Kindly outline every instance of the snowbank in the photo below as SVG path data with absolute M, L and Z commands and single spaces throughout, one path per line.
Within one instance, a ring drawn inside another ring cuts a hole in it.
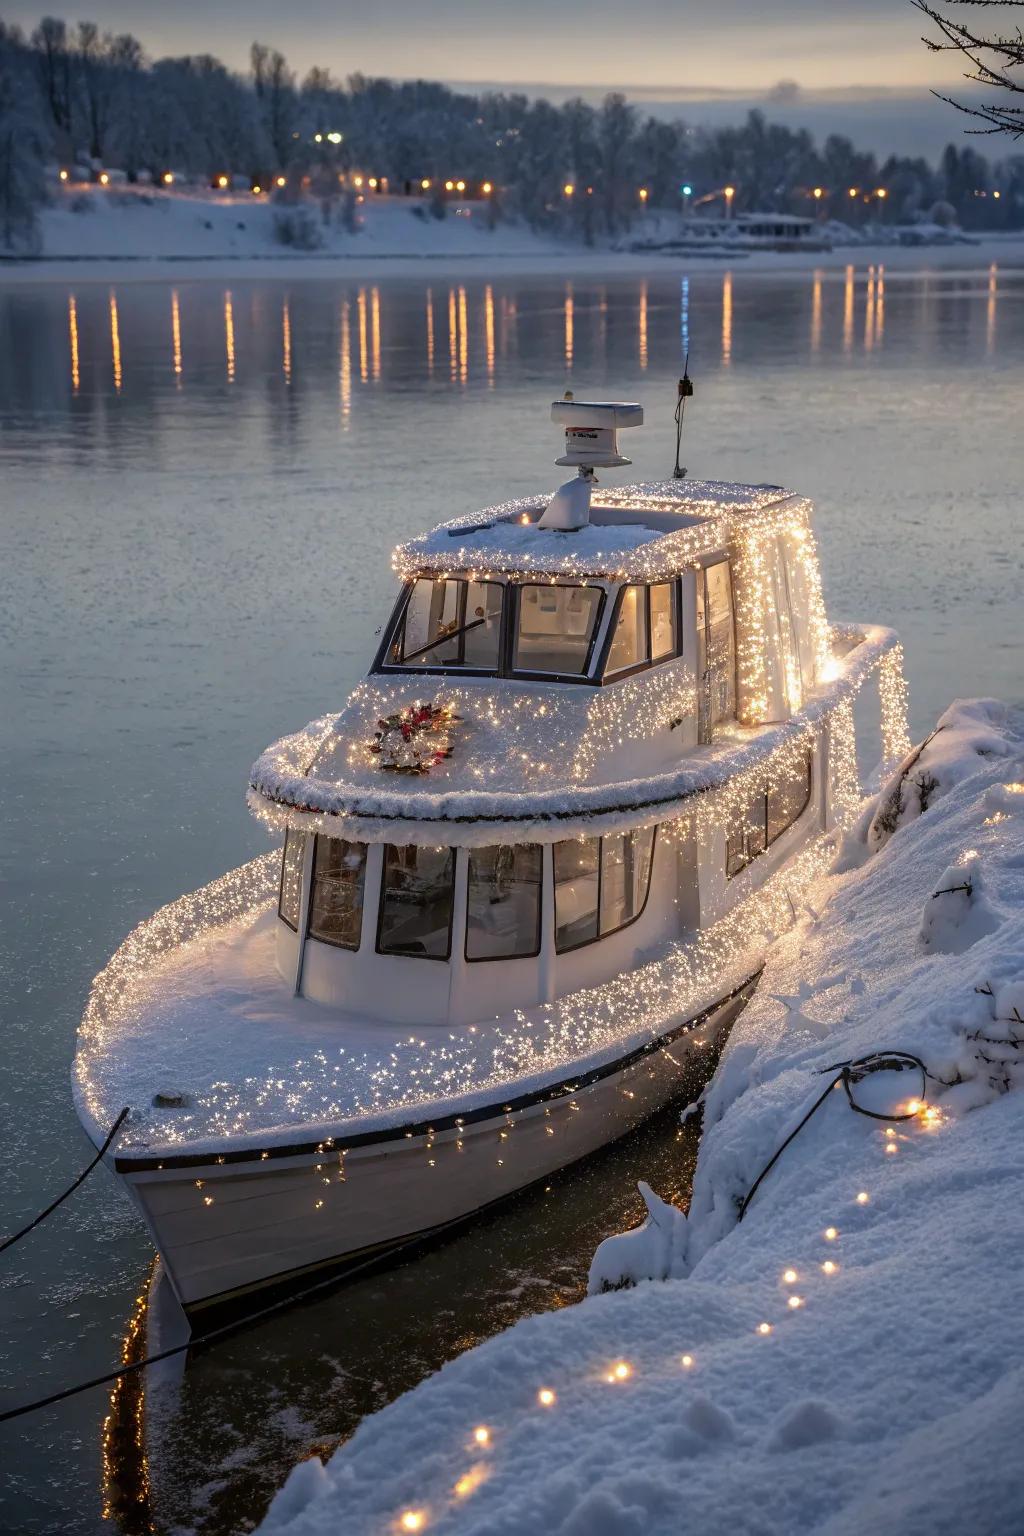
M 1024 1097 L 1018 1056 L 1024 1021 L 1024 717 L 988 700 L 948 710 L 935 737 L 879 798 L 904 802 L 872 853 L 865 816 L 831 874 L 812 887 L 799 921 L 772 951 L 759 993 L 740 1019 L 706 1103 L 706 1128 L 688 1222 L 646 1193 L 648 1231 L 602 1247 L 597 1279 L 666 1272 L 681 1278 L 595 1295 L 578 1307 L 529 1319 L 458 1360 L 364 1424 L 323 1470 L 308 1462 L 289 1479 L 261 1527 L 266 1536 L 413 1531 L 615 1536 L 694 1530 L 853 1536 L 879 1526 L 901 1535 L 1019 1530 L 1024 1502 L 1024 1466 L 1017 1441 L 1024 1404 L 1024 1367 L 1017 1320 L 1024 1305 Z M 830 1080 L 817 1074 L 839 1061 L 897 1047 L 921 1057 L 928 1069 L 927 1110 L 895 1125 L 854 1114 L 836 1090 L 778 1161 L 737 1226 L 737 1202 Z

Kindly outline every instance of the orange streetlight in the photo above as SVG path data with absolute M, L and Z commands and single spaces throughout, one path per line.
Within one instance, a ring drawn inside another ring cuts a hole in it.
M 489 196 L 493 190 L 493 185 L 489 180 L 482 183 L 482 192 L 485 196 Z
M 217 187 L 223 190 L 227 188 L 229 184 L 229 179 L 227 175 L 222 174 L 217 177 Z
M 878 188 L 876 194 L 879 199 L 884 200 L 887 196 L 887 189 L 883 188 Z
M 368 179 L 368 185 L 371 190 L 376 190 L 378 185 L 378 180 L 375 176 Z
M 638 193 L 640 201 L 645 203 L 647 201 L 649 193 L 647 187 L 640 187 Z
M 168 186 L 172 185 L 175 178 L 172 172 L 168 171 L 163 174 L 162 178 L 163 184 Z
M 361 188 L 363 185 L 363 178 L 360 174 L 353 177 L 353 182 L 356 188 Z
M 284 175 L 280 175 L 275 179 L 275 183 L 278 188 L 284 188 L 287 180 Z
M 465 192 L 466 184 L 464 180 L 460 180 L 456 182 L 456 189 L 461 192 Z
M 859 189 L 856 187 L 850 187 L 848 190 L 848 195 L 851 199 L 857 197 Z
M 254 184 L 251 189 L 253 195 L 260 195 L 262 191 L 262 188 L 260 184 Z
M 99 179 L 101 185 L 106 186 L 109 184 L 109 175 L 105 171 L 100 174 Z
M 563 193 L 566 198 L 571 198 L 575 192 L 575 185 L 568 181 L 563 188 Z
M 813 189 L 813 196 L 815 200 L 820 200 L 823 195 L 823 187 L 818 186 Z
M 69 178 L 69 172 L 65 169 L 61 169 L 59 173 L 59 177 L 62 182 L 66 183 Z
M 736 189 L 733 185 L 727 185 L 724 189 L 724 193 L 726 204 L 726 217 L 732 217 L 732 207 Z
M 431 183 L 430 178 L 422 178 L 420 184 L 421 190 L 425 191 L 430 189 Z
M 451 180 L 446 180 L 445 185 L 445 190 L 449 192 L 454 190 L 454 182 Z

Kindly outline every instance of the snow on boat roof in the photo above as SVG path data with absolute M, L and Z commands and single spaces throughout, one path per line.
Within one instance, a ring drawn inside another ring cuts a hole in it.
M 595 491 L 589 525 L 572 533 L 537 527 L 537 521 L 552 493 L 512 500 L 447 522 L 395 549 L 394 569 L 405 578 L 424 572 L 473 571 L 484 573 L 565 575 L 647 579 L 677 572 L 702 555 L 724 547 L 734 529 L 760 520 L 767 513 L 805 501 L 775 485 L 742 485 L 716 481 L 671 480 Z

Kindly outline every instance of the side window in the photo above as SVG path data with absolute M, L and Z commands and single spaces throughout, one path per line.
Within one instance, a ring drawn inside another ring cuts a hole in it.
M 360 940 L 367 845 L 318 835 L 315 842 L 308 932 L 311 937 L 343 948 L 358 949 Z
M 447 960 L 450 950 L 454 865 L 454 849 L 386 845 L 384 851 L 377 949 L 381 953 Z
M 606 670 L 607 675 L 643 664 L 648 658 L 646 596 L 646 588 L 640 585 L 629 585 L 623 588 L 617 611 L 615 632 L 608 655 Z
M 307 833 L 289 828 L 286 833 L 285 845 L 283 850 L 278 912 L 281 919 L 297 933 L 301 906 L 302 876 Z
M 793 773 L 785 776 L 767 790 L 752 797 L 743 815 L 736 818 L 727 830 L 726 867 L 727 878 L 732 878 L 763 852 L 797 820 L 809 804 L 812 784 L 813 755 L 809 752 Z
M 586 675 L 593 638 L 603 598 L 603 589 L 593 586 L 525 583 L 519 588 L 514 667 L 518 672 L 539 672 L 572 677 Z
M 664 582 L 649 586 L 630 584 L 623 587 L 617 603 L 614 634 L 608 652 L 604 675 L 606 679 L 618 673 L 663 660 L 678 653 L 676 582 Z
M 539 845 L 498 845 L 471 850 L 468 859 L 468 887 L 466 956 L 469 961 L 536 956 L 540 949 L 542 851 Z
M 635 832 L 562 842 L 554 846 L 555 918 L 556 952 L 565 952 L 629 925 L 643 912 L 649 889 L 656 829 L 652 827 Z
M 677 649 L 675 583 L 662 583 L 650 586 L 650 651 L 652 663 L 676 654 Z
M 767 840 L 770 845 L 797 820 L 809 803 L 811 794 L 813 757 L 810 752 L 795 772 L 768 790 Z

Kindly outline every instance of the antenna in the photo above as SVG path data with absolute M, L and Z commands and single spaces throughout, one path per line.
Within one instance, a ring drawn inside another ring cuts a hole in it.
M 673 474 L 674 479 L 685 479 L 686 469 L 680 465 L 681 442 L 684 422 L 685 401 L 694 395 L 694 388 L 688 374 L 688 349 L 684 361 L 684 376 L 679 379 L 677 401 L 674 416 L 676 424 L 676 453 Z
M 632 462 L 618 452 L 617 430 L 643 424 L 643 408 L 637 403 L 576 401 L 568 391 L 564 399 L 551 404 L 551 420 L 565 427 L 565 454 L 555 461 L 560 466 L 576 466 L 578 478 L 566 482 L 554 495 L 538 522 L 539 527 L 564 531 L 574 531 L 588 525 L 591 489 L 595 481 L 595 468 L 625 466 Z

